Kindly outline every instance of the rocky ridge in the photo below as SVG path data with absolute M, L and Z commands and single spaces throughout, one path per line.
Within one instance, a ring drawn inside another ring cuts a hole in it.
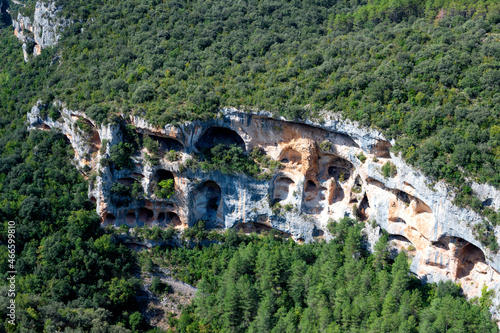
M 34 56 L 40 55 L 42 49 L 55 46 L 58 42 L 60 35 L 59 30 L 67 25 L 67 21 L 57 16 L 57 12 L 61 9 L 53 2 L 46 3 L 38 0 L 35 5 L 35 10 L 33 19 L 18 13 L 17 18 L 13 18 L 14 33 L 23 44 L 22 46 L 25 62 L 29 60 L 30 54 Z
M 112 225 L 173 227 L 182 230 L 203 219 L 209 228 L 236 228 L 248 232 L 276 229 L 299 242 L 309 242 L 318 239 L 331 240 L 326 224 L 343 217 L 355 215 L 366 223 L 365 232 L 371 247 L 379 239 L 381 227 L 388 231 L 394 251 L 407 251 L 412 259 L 411 270 L 421 278 L 428 282 L 450 279 L 460 284 L 468 297 L 480 296 L 484 285 L 500 294 L 500 254 L 492 252 L 475 239 L 471 228 L 483 218 L 473 211 L 453 205 L 454 194 L 444 182 L 433 183 L 390 151 L 391 143 L 379 132 L 342 119 L 338 114 L 325 114 L 322 122 L 291 122 L 264 112 L 246 113 L 233 109 L 223 109 L 215 120 L 190 122 L 177 126 L 155 127 L 139 117 L 120 115 L 121 122 L 134 125 L 138 135 L 147 135 L 159 143 L 164 151 L 176 151 L 178 161 L 170 161 L 164 156 L 156 166 L 147 162 L 145 147 L 133 157 L 134 165 L 131 170 L 117 170 L 101 162 L 110 155 L 110 147 L 119 143 L 123 138 L 120 123 L 97 125 L 83 113 L 67 109 L 58 101 L 53 104 L 62 114 L 57 121 L 41 115 L 43 107 L 39 102 L 28 115 L 29 128 L 59 129 L 67 136 L 75 151 L 75 163 L 87 176 L 95 172 L 95 179 L 89 190 L 89 195 L 95 202 L 103 226 Z M 216 171 L 204 172 L 199 169 L 186 168 L 186 162 L 200 150 L 218 143 L 235 144 L 249 152 L 256 148 L 273 160 L 281 162 L 282 167 L 267 180 L 258 180 L 243 174 L 229 175 Z M 111 200 L 111 187 L 115 182 L 129 186 L 137 182 L 144 190 L 144 198 L 119 206 Z M 500 192 L 489 185 L 473 184 L 473 190 L 492 207 L 499 209 Z M 153 191 L 158 182 L 165 179 L 174 179 L 176 193 L 168 199 L 158 198 Z M 491 311 L 498 318 L 497 307 L 500 303 L 500 297 L 495 297 Z M 92 130 L 84 132 L 77 125 L 78 120 Z M 392 165 L 391 174 L 383 173 L 383 165 Z

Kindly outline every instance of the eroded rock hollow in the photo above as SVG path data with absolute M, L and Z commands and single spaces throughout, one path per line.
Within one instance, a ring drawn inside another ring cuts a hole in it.
M 248 232 L 274 229 L 302 243 L 320 239 L 331 240 L 326 224 L 346 216 L 355 216 L 366 223 L 365 231 L 370 247 L 376 242 L 383 227 L 390 235 L 392 248 L 396 251 L 406 250 L 412 259 L 411 270 L 426 281 L 451 279 L 460 283 L 468 296 L 479 296 L 483 286 L 499 290 L 500 255 L 491 252 L 475 239 L 471 228 L 482 220 L 475 212 L 453 205 L 453 194 L 443 182 L 433 183 L 390 151 L 391 143 L 378 132 L 340 119 L 337 115 L 326 115 L 321 123 L 288 121 L 275 118 L 266 113 L 245 113 L 232 109 L 224 109 L 214 120 L 189 122 L 178 126 L 156 127 L 137 117 L 121 117 L 122 122 L 134 125 L 137 135 L 149 136 L 162 150 L 158 164 L 147 162 L 148 152 L 145 147 L 132 157 L 133 163 L 130 168 L 117 169 L 102 162 L 109 157 L 111 148 L 124 140 L 120 124 L 97 125 L 82 113 L 69 110 L 56 101 L 55 106 L 62 110 L 59 120 L 41 117 L 39 104 L 27 115 L 31 128 L 58 128 L 68 137 L 75 150 L 75 162 L 88 177 L 92 171 L 97 175 L 88 194 L 94 199 L 103 225 L 151 226 L 189 228 L 202 219 L 208 228 L 236 228 Z M 245 174 L 225 174 L 219 170 L 203 171 L 199 167 L 191 169 L 189 159 L 218 144 L 240 147 L 247 155 L 256 149 L 271 161 L 279 162 L 281 167 L 265 178 L 257 179 Z M 140 197 L 120 201 L 119 188 L 142 192 Z M 499 192 L 489 187 L 484 192 L 491 197 L 491 205 L 498 203 Z M 173 191 L 168 195 L 161 195 L 157 190 L 160 183 L 169 185 Z M 85 118 L 87 132 L 75 125 L 80 118 Z M 388 174 L 381 168 L 388 163 L 392 166 Z

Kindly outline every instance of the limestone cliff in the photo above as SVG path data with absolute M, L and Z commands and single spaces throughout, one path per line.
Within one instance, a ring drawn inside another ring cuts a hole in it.
M 23 48 L 24 59 L 27 63 L 30 55 L 36 56 L 40 55 L 42 48 L 52 47 L 56 45 L 60 37 L 60 30 L 67 25 L 67 21 L 57 16 L 57 12 L 61 9 L 55 6 L 55 2 L 46 3 L 38 0 L 35 5 L 35 10 L 33 19 L 18 13 L 17 18 L 13 19 L 14 33 L 23 44 L 22 48 Z
M 155 166 L 146 162 L 146 148 L 133 157 L 134 167 L 130 170 L 116 170 L 102 163 L 113 145 L 117 144 L 123 139 L 119 123 L 98 126 L 82 113 L 69 110 L 56 101 L 55 106 L 61 110 L 61 117 L 57 120 L 41 116 L 41 104 L 35 105 L 27 116 L 31 128 L 59 128 L 69 139 L 75 151 L 75 162 L 87 176 L 94 171 L 96 176 L 88 195 L 96 202 L 102 225 L 129 226 L 158 225 L 164 227 L 171 225 L 179 229 L 190 227 L 199 220 L 205 220 L 210 228 L 237 228 L 247 232 L 274 229 L 289 235 L 299 242 L 309 242 L 315 239 L 331 239 L 326 227 L 330 221 L 355 214 L 366 223 L 365 231 L 371 247 L 377 240 L 383 227 L 390 235 L 392 247 L 397 251 L 406 250 L 412 259 L 411 270 L 426 281 L 453 280 L 461 284 L 464 291 L 469 297 L 479 296 L 484 285 L 495 290 L 500 297 L 500 254 L 493 253 L 476 240 L 471 228 L 482 221 L 481 215 L 453 204 L 454 193 L 443 182 L 433 183 L 390 151 L 391 144 L 381 133 L 341 119 L 337 114 L 325 114 L 321 122 L 293 122 L 273 117 L 267 113 L 244 113 L 234 109 L 223 109 L 217 118 L 209 121 L 195 121 L 176 126 L 155 127 L 138 117 L 120 115 L 120 121 L 134 125 L 138 135 L 148 135 L 159 143 L 164 151 L 175 151 L 178 159 L 173 161 L 164 156 Z M 242 174 L 229 175 L 216 171 L 205 172 L 187 167 L 186 162 L 200 150 L 220 142 L 236 144 L 248 152 L 257 147 L 271 159 L 281 162 L 282 168 L 268 180 L 258 180 Z M 129 185 L 137 182 L 144 190 L 144 198 L 120 205 L 112 201 L 111 187 L 115 183 Z M 487 204 L 498 209 L 500 202 L 500 193 L 494 188 L 476 183 L 473 188 Z M 176 193 L 168 199 L 160 199 L 153 193 L 157 183 L 165 179 L 174 179 Z M 79 119 L 91 129 L 84 133 L 76 124 Z M 382 167 L 389 162 L 393 169 L 384 175 Z M 495 315 L 500 298 L 496 296 L 492 310 Z

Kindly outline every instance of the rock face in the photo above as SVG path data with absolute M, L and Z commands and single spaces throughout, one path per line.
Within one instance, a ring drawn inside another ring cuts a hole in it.
M 493 253 L 476 240 L 471 228 L 482 221 L 482 217 L 472 211 L 454 206 L 453 199 L 454 195 L 443 182 L 433 183 L 390 151 L 391 143 L 375 130 L 360 127 L 333 114 L 326 115 L 321 123 L 305 122 L 292 122 L 272 117 L 266 113 L 244 113 L 234 109 L 223 109 L 217 118 L 210 121 L 196 121 L 177 126 L 156 127 L 137 117 L 121 118 L 121 122 L 132 124 L 139 135 L 148 135 L 166 151 L 175 152 L 179 160 L 173 161 L 165 156 L 154 166 L 147 162 L 145 147 L 134 158 L 134 167 L 129 170 L 116 170 L 102 162 L 110 154 L 110 147 L 119 143 L 123 139 L 119 124 L 97 126 L 82 113 L 69 110 L 56 101 L 55 106 L 61 110 L 61 117 L 56 120 L 41 116 L 41 105 L 37 103 L 27 117 L 31 128 L 58 128 L 67 136 L 74 148 L 77 165 L 88 175 L 96 173 L 88 195 L 95 201 L 103 225 L 153 226 L 187 228 L 204 219 L 209 228 L 237 228 L 247 232 L 276 229 L 299 242 L 308 242 L 318 239 L 331 240 L 326 224 L 343 217 L 355 215 L 366 223 L 365 232 L 371 247 L 378 240 L 381 227 L 390 234 L 391 246 L 397 251 L 406 250 L 412 259 L 411 270 L 428 282 L 450 279 L 460 283 L 468 297 L 479 296 L 484 285 L 500 293 L 500 255 Z M 267 180 L 258 180 L 242 174 L 230 175 L 216 171 L 204 172 L 199 169 L 189 168 L 187 161 L 201 150 L 219 143 L 236 144 L 248 152 L 258 149 L 270 159 L 281 162 L 282 167 Z M 116 183 L 130 186 L 139 184 L 144 190 L 144 197 L 125 203 L 114 203 L 111 187 Z M 159 181 L 173 179 L 176 193 L 166 200 L 154 195 Z M 491 201 L 490 206 L 497 206 L 500 200 L 499 193 L 493 188 L 476 184 L 474 188 Z M 392 164 L 392 173 L 384 175 L 382 168 L 387 163 Z M 77 122 L 88 124 L 86 133 L 78 128 Z M 492 310 L 495 314 L 500 297 L 496 297 Z
M 36 1 L 34 16 L 32 20 L 28 17 L 24 16 L 19 13 L 16 19 L 13 20 L 14 33 L 23 44 L 24 61 L 28 62 L 30 53 L 34 56 L 40 55 L 43 48 L 52 47 L 56 45 L 60 37 L 60 29 L 66 26 L 68 22 L 65 20 L 58 17 L 57 12 L 61 9 L 57 7 L 54 2 L 45 3 L 41 1 Z

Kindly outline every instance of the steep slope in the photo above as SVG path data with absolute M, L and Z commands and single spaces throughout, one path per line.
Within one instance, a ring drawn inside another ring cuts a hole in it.
M 137 117 L 123 118 L 119 116 L 113 124 L 97 126 L 80 112 L 71 111 L 56 102 L 62 116 L 57 120 L 41 116 L 42 104 L 34 106 L 28 116 L 31 128 L 60 129 L 69 138 L 75 150 L 75 161 L 93 181 L 89 195 L 95 203 L 103 226 L 111 225 L 175 227 L 180 230 L 193 226 L 202 219 L 210 229 L 236 228 L 248 232 L 275 229 L 289 235 L 299 242 L 309 242 L 316 238 L 330 240 L 331 236 L 326 229 L 328 222 L 347 216 L 355 216 L 366 222 L 365 230 L 372 247 L 380 235 L 380 227 L 388 231 L 395 250 L 408 252 L 412 259 L 411 269 L 420 277 L 430 282 L 450 279 L 460 283 L 468 297 L 480 296 L 483 286 L 500 291 L 500 256 L 476 239 L 473 229 L 484 219 L 473 211 L 453 205 L 453 193 L 444 182 L 433 183 L 390 151 L 391 143 L 380 133 L 340 119 L 335 115 L 325 115 L 323 123 L 293 122 L 275 118 L 265 113 L 244 113 L 234 109 L 224 109 L 215 120 L 190 122 L 177 126 L 156 127 Z M 240 173 L 229 173 L 203 167 L 203 151 L 218 145 L 238 146 L 257 160 L 263 156 L 272 161 L 280 162 L 274 170 L 263 167 L 258 177 Z M 126 136 L 148 137 L 160 144 L 161 152 L 175 152 L 178 160 L 171 160 L 167 154 L 159 156 L 157 163 L 151 163 L 150 151 L 142 146 L 130 152 L 131 164 L 123 169 L 112 157 L 112 150 L 128 140 Z M 158 194 L 159 182 L 173 178 L 173 195 L 164 198 Z M 494 191 L 492 201 L 496 202 L 500 194 Z M 123 186 L 124 190 L 117 192 L 116 186 Z M 124 127 L 125 122 L 134 127 Z M 500 299 L 495 298 L 495 307 Z

